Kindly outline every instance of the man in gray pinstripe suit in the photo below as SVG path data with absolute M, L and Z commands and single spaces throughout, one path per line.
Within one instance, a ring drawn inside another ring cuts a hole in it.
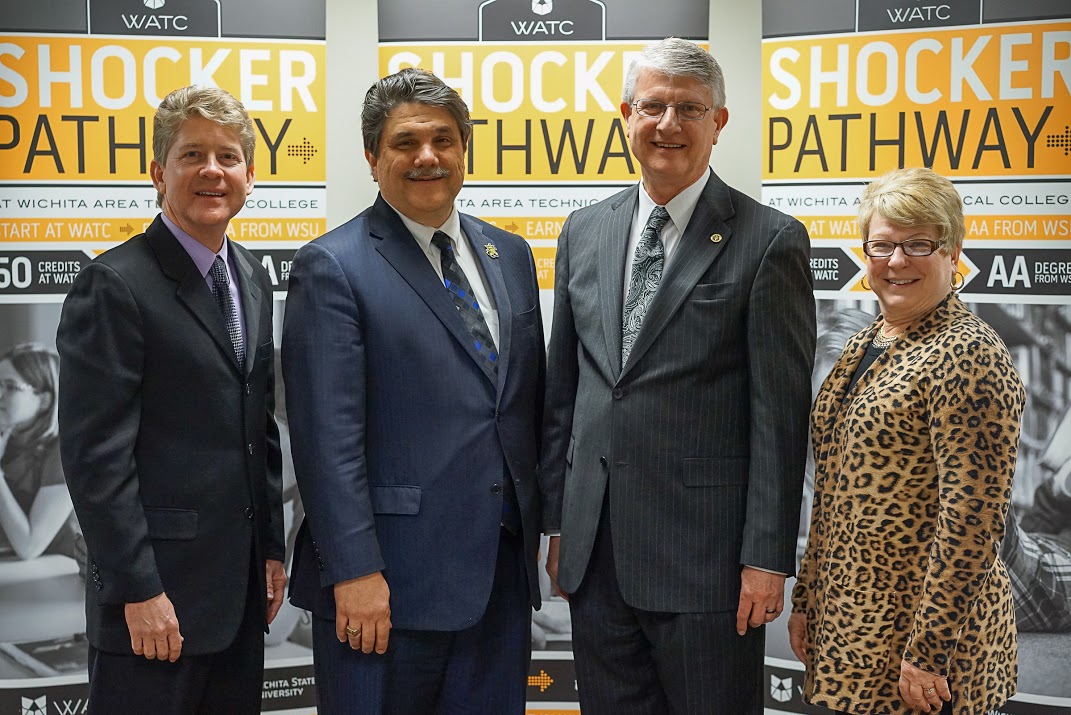
M 798 221 L 762 205 L 723 183 L 709 168 L 710 153 L 728 119 L 721 70 L 712 57 L 692 43 L 672 37 L 647 49 L 629 70 L 621 106 L 632 150 L 643 170 L 640 184 L 570 216 L 558 244 L 553 330 L 550 344 L 542 480 L 555 497 L 545 508 L 545 530 L 562 534 L 550 542 L 547 571 L 570 601 L 579 695 L 584 714 L 761 713 L 764 625 L 781 614 L 785 576 L 792 572 L 806 451 L 811 369 L 815 344 L 815 314 L 806 230 Z

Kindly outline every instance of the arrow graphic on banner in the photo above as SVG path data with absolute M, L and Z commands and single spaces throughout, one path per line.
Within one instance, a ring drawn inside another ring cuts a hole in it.
M 540 692 L 544 692 L 554 681 L 546 672 L 545 670 L 541 670 L 538 676 L 528 675 L 528 687 L 539 687 Z

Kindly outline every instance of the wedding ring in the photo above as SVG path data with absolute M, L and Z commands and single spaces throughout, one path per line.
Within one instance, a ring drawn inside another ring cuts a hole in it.
M 357 636 L 362 632 L 358 629 L 354 629 L 348 626 L 345 628 L 345 632 L 350 636 Z
M 931 695 L 935 693 L 935 688 L 932 687 L 928 689 L 924 692 L 928 695 Z
M 766 609 L 765 613 L 770 614 L 776 613 L 776 609 Z

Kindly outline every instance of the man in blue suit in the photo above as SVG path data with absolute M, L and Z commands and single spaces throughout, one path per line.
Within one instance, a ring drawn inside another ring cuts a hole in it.
M 367 94 L 361 120 L 366 156 L 381 192 L 373 207 L 299 250 L 292 268 L 283 336 L 283 363 L 294 463 L 307 517 L 296 540 L 291 602 L 313 612 L 315 669 L 320 713 L 523 713 L 530 650 L 530 612 L 540 604 L 536 566 L 542 500 L 535 481 L 545 366 L 544 346 L 534 259 L 524 239 L 456 211 L 453 202 L 463 184 L 465 152 L 471 129 L 467 107 L 457 93 L 427 71 L 408 68 L 375 83 Z

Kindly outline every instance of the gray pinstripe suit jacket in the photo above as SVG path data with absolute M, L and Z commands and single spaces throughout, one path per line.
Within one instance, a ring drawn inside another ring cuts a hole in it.
M 627 364 L 621 365 L 621 324 L 626 243 L 638 198 L 637 186 L 570 215 L 558 243 L 553 326 L 548 358 L 548 382 L 541 477 L 554 498 L 545 508 L 545 529 L 562 531 L 558 584 L 569 593 L 578 589 L 587 568 L 607 487 L 618 582 L 627 604 L 645 610 L 683 613 L 736 610 L 743 564 L 792 574 L 807 443 L 811 372 L 815 345 L 815 312 L 806 229 L 797 221 L 730 188 L 713 171 L 652 303 Z

